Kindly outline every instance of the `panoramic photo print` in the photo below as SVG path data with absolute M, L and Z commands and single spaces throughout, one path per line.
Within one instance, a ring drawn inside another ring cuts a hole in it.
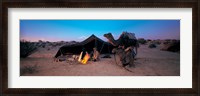
M 20 21 L 20 76 L 180 76 L 180 20 L 30 20 L 25 19 Z

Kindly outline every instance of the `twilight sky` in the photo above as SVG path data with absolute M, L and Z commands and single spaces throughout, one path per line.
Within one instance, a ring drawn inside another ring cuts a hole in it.
M 93 34 L 102 39 L 106 41 L 108 40 L 102 35 L 109 32 L 111 32 L 116 40 L 117 39 L 123 31 L 134 32 L 137 38 L 154 39 L 180 39 L 180 20 L 20 20 L 20 39 L 24 39 L 30 41 L 36 41 L 40 40 L 47 41 L 81 41 Z

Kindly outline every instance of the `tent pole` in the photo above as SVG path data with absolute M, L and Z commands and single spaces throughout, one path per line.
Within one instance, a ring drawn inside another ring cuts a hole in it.
M 62 55 L 60 56 L 63 56 L 64 55 L 62 51 L 61 50 L 60 48 L 59 51 L 60 51 Z
M 101 55 L 101 52 L 104 46 L 105 42 L 103 42 L 103 44 L 101 48 L 100 53 Z
M 110 49 L 108 44 L 108 50 L 109 54 L 111 54 Z

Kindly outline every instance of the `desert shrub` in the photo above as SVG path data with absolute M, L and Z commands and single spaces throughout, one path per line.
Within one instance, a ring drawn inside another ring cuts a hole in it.
M 164 41 L 163 44 L 166 45 L 170 43 L 169 41 Z
M 42 48 L 45 48 L 47 46 L 44 44 L 42 44 Z
M 49 45 L 50 46 L 54 45 L 50 42 Z
M 165 39 L 163 43 L 164 44 L 166 45 L 170 43 L 172 41 L 169 39 Z
M 153 44 L 151 44 L 147 47 L 152 48 L 156 48 L 157 46 L 156 45 L 152 43 Z
M 61 44 L 65 44 L 65 41 L 60 41 Z
M 38 72 L 38 66 L 36 65 L 32 66 L 25 66 L 21 68 L 20 69 L 20 75 L 23 75 L 28 73 L 29 74 L 30 74 Z
M 155 41 L 155 44 L 160 45 L 162 43 L 159 41 Z
M 139 40 L 138 38 L 138 42 L 141 44 L 146 44 L 147 42 L 144 38 L 140 38 Z
M 161 49 L 161 50 L 166 51 L 176 52 L 180 52 L 180 41 L 176 41 L 178 42 L 172 42 L 168 44 L 165 44 Z
M 27 41 L 20 41 L 20 57 L 25 58 L 32 54 L 32 53 L 36 51 L 37 48 L 36 48 L 35 44 Z
M 161 41 L 159 40 L 153 40 L 152 43 L 159 45 L 161 44 Z
M 56 44 L 56 42 L 51 42 L 50 46 L 54 47 L 58 46 Z
M 65 44 L 68 44 L 70 42 L 65 42 Z
M 39 44 L 40 43 L 44 42 L 42 40 L 38 40 Z
M 38 41 L 36 44 L 36 47 L 40 47 L 41 45 Z
M 148 42 L 153 41 L 151 39 L 147 39 Z
M 170 42 L 172 40 L 170 39 L 165 39 L 165 41 Z

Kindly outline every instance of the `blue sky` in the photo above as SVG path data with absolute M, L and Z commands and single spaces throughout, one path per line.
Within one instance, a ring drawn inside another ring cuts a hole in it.
M 180 39 L 180 21 L 178 20 L 20 20 L 20 39 L 24 39 L 30 41 L 36 41 L 40 40 L 47 41 L 81 41 L 93 34 L 106 41 L 107 39 L 102 35 L 109 32 L 113 34 L 115 39 L 117 39 L 123 31 L 134 32 L 137 38 L 154 39 Z

